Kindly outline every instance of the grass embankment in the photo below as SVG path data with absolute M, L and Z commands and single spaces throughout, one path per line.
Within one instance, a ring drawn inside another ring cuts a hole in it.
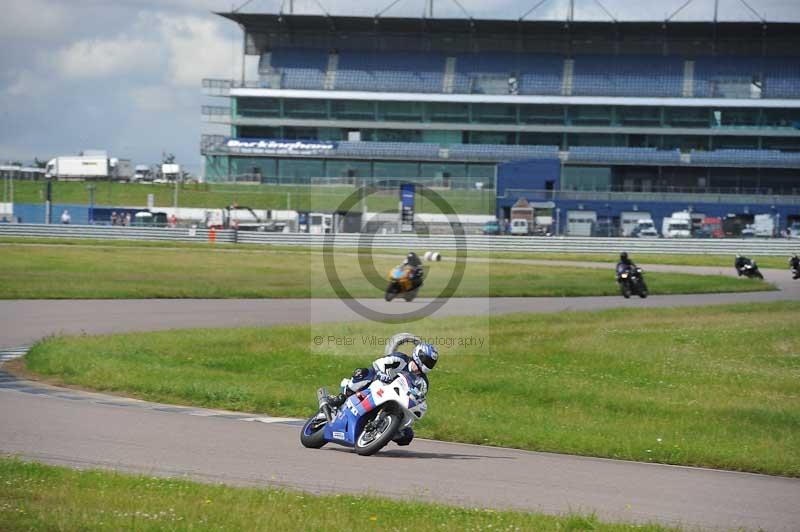
M 454 318 L 422 321 L 412 331 L 425 337 L 484 339 L 484 347 L 440 344 L 441 362 L 431 377 L 430 414 L 418 425 L 421 436 L 445 440 L 605 457 L 800 476 L 800 330 L 795 326 L 800 301 L 758 305 L 539 315 L 518 314 L 492 318 Z M 35 346 L 26 358 L 28 370 L 57 382 L 158 401 L 297 417 L 307 416 L 315 409 L 315 390 L 322 385 L 336 385 L 340 379 L 380 355 L 384 346 L 373 344 L 373 337 L 389 337 L 398 327 L 362 323 L 226 330 L 193 330 L 95 337 L 53 338 Z M 336 345 L 341 338 L 352 338 L 350 345 Z M 314 345 L 314 336 L 323 338 L 321 346 Z
M 0 458 L 0 522 L 3 530 L 231 530 L 334 530 L 351 531 L 355 522 L 359 529 L 392 530 L 542 530 L 659 531 L 668 529 L 657 525 L 605 524 L 590 516 L 573 515 L 561 517 L 474 508 L 468 509 L 371 497 L 342 495 L 320 496 L 275 489 L 236 488 L 178 480 L 95 471 L 79 471 Z
M 717 267 L 728 268 L 733 271 L 735 254 L 722 255 L 718 254 L 662 254 L 629 252 L 630 256 L 637 264 L 644 265 L 651 264 Z M 611 253 L 515 253 L 511 252 L 485 253 L 477 252 L 474 256 L 485 256 L 500 259 L 528 259 L 562 261 L 597 262 L 611 262 L 616 263 L 619 259 L 620 252 L 625 251 L 625 241 L 620 241 L 619 250 Z M 759 268 L 788 269 L 788 263 L 789 255 L 783 256 L 772 256 L 748 255 L 758 264 Z M 800 253 L 800 240 L 797 244 L 798 253 Z
M 328 279 L 321 254 L 300 250 L 249 249 L 245 252 L 235 253 L 203 247 L 47 246 L 7 244 L 0 249 L 0 299 L 129 298 L 328 298 L 337 296 Z M 541 266 L 499 261 L 468 261 L 455 297 L 576 296 L 615 295 L 619 293 L 611 270 L 555 266 Z M 672 273 L 651 273 L 646 276 L 652 294 L 708 293 L 771 290 L 773 286 L 762 281 L 737 279 L 723 276 L 700 276 Z M 351 297 L 381 298 L 386 285 L 385 274 L 403 257 L 378 256 L 368 262 L 367 274 L 362 273 L 358 256 L 336 252 L 335 257 L 336 271 Z M 442 294 L 456 268 L 453 260 L 427 265 L 428 275 L 421 295 L 431 297 Z
M 329 211 L 338 210 L 341 203 L 358 189 L 352 186 L 253 185 L 217 184 L 187 184 L 179 187 L 178 197 L 179 207 L 208 208 L 221 208 L 236 203 L 256 209 L 295 210 L 320 210 Z M 151 184 L 95 182 L 95 204 L 107 206 L 146 206 L 148 194 L 154 194 L 155 207 L 173 207 L 175 185 L 165 184 Z M 456 212 L 463 214 L 492 214 L 494 207 L 494 196 L 492 191 L 464 190 L 442 190 L 436 192 L 451 205 Z M 89 197 L 86 182 L 57 181 L 52 184 L 52 202 L 58 204 L 89 205 Z M 44 203 L 44 181 L 14 181 L 14 202 L 19 203 Z M 398 198 L 397 188 L 372 194 L 366 199 L 369 211 L 397 210 Z M 441 212 L 429 200 L 417 195 L 416 212 Z
M 205 242 L 175 242 L 108 240 L 66 238 L 16 237 L 0 237 L 0 244 L 45 244 L 77 246 L 124 247 L 183 248 L 188 249 L 209 249 L 209 244 Z M 619 250 L 607 253 L 517 252 L 470 252 L 471 257 L 485 259 L 510 260 L 538 260 L 617 263 L 620 252 L 625 250 L 625 241 L 620 241 Z M 637 263 L 644 264 L 703 266 L 729 268 L 733 270 L 733 255 L 709 254 L 657 254 L 632 252 L 631 256 Z M 321 248 L 300 246 L 268 246 L 261 244 L 231 244 L 217 243 L 213 245 L 217 249 L 244 250 L 279 250 L 318 252 Z M 789 255 L 752 255 L 761 268 L 787 269 Z M 397 254 L 397 249 L 365 248 L 361 253 Z M 337 248 L 337 252 L 359 252 L 358 249 Z M 797 241 L 797 252 L 800 253 L 800 241 Z M 446 257 L 452 252 L 445 252 Z

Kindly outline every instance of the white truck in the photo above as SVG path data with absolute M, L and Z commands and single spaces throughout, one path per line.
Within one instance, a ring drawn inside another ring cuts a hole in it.
M 771 238 L 776 235 L 776 230 L 775 217 L 770 214 L 758 214 L 754 216 L 754 223 L 752 227 L 754 232 L 754 237 Z
M 637 221 L 637 224 L 633 231 L 633 236 L 641 238 L 656 238 L 659 236 L 655 224 L 651 218 L 642 218 Z
M 45 178 L 70 179 L 103 179 L 109 177 L 111 165 L 107 155 L 82 155 L 80 156 L 62 156 L 52 159 L 45 165 Z
M 662 223 L 662 236 L 665 238 L 690 238 L 691 236 L 692 218 L 690 213 L 685 211 L 680 212 L 674 212 L 671 217 L 664 217 Z

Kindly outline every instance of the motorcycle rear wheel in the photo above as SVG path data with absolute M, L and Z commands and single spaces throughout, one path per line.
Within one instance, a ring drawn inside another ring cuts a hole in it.
M 310 417 L 306 422 L 301 430 L 300 439 L 302 445 L 307 448 L 313 448 L 317 449 L 322 447 L 327 443 L 324 437 L 324 429 L 327 422 L 318 419 L 317 415 Z
M 381 426 L 372 431 L 362 430 L 356 441 L 355 448 L 356 453 L 363 456 L 368 456 L 376 453 L 390 442 L 395 436 L 399 428 L 401 421 L 401 416 L 393 412 L 387 412 Z

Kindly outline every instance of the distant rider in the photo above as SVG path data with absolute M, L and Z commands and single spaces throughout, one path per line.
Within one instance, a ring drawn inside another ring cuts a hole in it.
M 633 262 L 629 257 L 627 252 L 621 252 L 619 261 L 616 266 L 616 270 L 617 282 L 620 282 L 622 273 L 635 267 L 636 266 Z
M 438 352 L 433 345 L 422 342 L 420 338 L 408 333 L 400 333 L 391 338 L 384 352 L 384 356 L 375 360 L 370 368 L 359 368 L 354 371 L 351 378 L 343 380 L 342 384 L 343 392 L 335 396 L 329 396 L 325 402 L 333 408 L 338 408 L 352 395 L 369 386 L 373 381 L 378 380 L 385 383 L 392 382 L 400 372 L 405 372 L 411 375 L 418 395 L 423 398 L 427 394 L 429 382 L 426 374 L 434 368 L 438 360 Z M 405 429 L 394 440 L 397 444 L 402 446 L 410 444 L 414 436 L 413 430 L 409 427 Z M 396 350 L 402 343 L 411 343 L 416 344 L 410 357 Z
M 795 274 L 796 275 L 800 274 L 800 258 L 796 253 L 794 256 L 789 259 L 790 268 L 792 269 Z
M 410 278 L 414 284 L 414 288 L 421 286 L 422 284 L 424 272 L 421 260 L 419 258 L 414 252 L 409 252 L 400 266 L 402 268 L 411 269 Z
M 750 259 L 744 256 L 737 254 L 735 258 L 735 267 L 739 276 L 741 276 L 743 270 L 745 266 L 751 263 Z

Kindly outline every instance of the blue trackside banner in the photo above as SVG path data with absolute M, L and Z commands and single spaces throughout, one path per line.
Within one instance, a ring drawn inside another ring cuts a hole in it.
M 401 232 L 414 232 L 415 198 L 415 184 L 411 183 L 401 184 L 400 190 L 401 202 Z
M 261 139 L 249 138 L 230 138 L 225 141 L 225 146 L 230 152 L 234 153 L 264 155 L 317 155 L 331 152 L 337 148 L 337 142 L 322 141 Z

